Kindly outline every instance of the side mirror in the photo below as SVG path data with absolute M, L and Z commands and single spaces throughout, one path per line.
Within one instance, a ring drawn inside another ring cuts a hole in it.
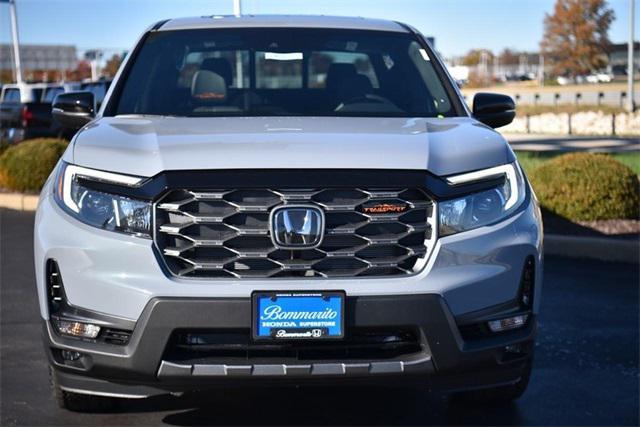
M 56 96 L 52 105 L 52 115 L 54 119 L 61 127 L 76 130 L 80 128 L 92 120 L 95 115 L 95 103 L 94 96 L 91 92 L 83 91 L 78 92 L 71 92 L 60 94 Z
M 478 93 L 474 96 L 473 105 L 473 116 L 479 121 L 493 128 L 504 126 L 512 122 L 515 116 L 515 104 L 512 98 L 506 95 L 490 93 Z

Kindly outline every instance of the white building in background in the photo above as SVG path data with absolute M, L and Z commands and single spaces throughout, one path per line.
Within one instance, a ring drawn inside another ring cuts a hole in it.
M 454 79 L 458 82 L 463 84 L 467 82 L 469 78 L 470 71 L 470 67 L 462 65 L 451 65 L 448 63 L 446 63 L 448 71 Z
M 20 47 L 20 54 L 23 72 L 27 75 L 31 71 L 41 70 L 65 72 L 66 71 L 76 69 L 78 60 L 76 47 L 72 45 L 30 45 L 22 44 Z M 10 44 L 0 44 L 0 70 L 4 71 L 13 69 L 13 55 Z

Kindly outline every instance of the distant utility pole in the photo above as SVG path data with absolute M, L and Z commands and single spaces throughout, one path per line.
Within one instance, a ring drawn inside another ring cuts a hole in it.
M 17 21 L 17 16 L 16 11 L 15 0 L 4 0 L 1 2 L 6 2 L 9 4 L 11 27 L 13 49 L 15 76 L 16 83 L 22 83 L 22 74 L 20 56 L 19 45 Z
M 634 6 L 635 0 L 629 0 L 629 30 L 628 53 L 628 68 L 627 73 L 628 77 L 627 102 L 627 110 L 632 113 L 635 110 L 634 93 L 634 75 L 635 73 L 634 58 Z
M 236 65 L 235 69 L 236 79 L 236 88 L 243 88 L 243 66 L 241 52 L 237 50 L 235 54 L 236 58 Z M 240 17 L 242 12 L 241 0 L 233 0 L 233 7 L 235 17 Z
M 482 50 L 480 54 L 480 73 L 482 77 L 483 84 L 488 85 L 489 75 L 488 65 L 489 55 L 487 51 L 486 50 Z
M 84 58 L 90 62 L 91 70 L 91 78 L 93 81 L 98 80 L 99 76 L 99 62 L 103 56 L 103 51 L 99 49 L 94 49 L 88 50 L 84 53 Z
M 538 76 L 539 84 L 540 86 L 544 86 L 544 77 L 545 75 L 544 70 L 545 64 L 544 55 L 540 52 L 539 57 Z

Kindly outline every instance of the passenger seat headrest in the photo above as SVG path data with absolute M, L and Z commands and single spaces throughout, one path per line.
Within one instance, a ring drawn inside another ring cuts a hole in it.
M 224 58 L 207 58 L 202 61 L 200 68 L 201 70 L 205 70 L 213 72 L 223 77 L 227 86 L 230 87 L 232 83 L 233 77 L 232 68 L 228 60 Z
M 213 105 L 225 103 L 227 94 L 226 85 L 223 77 L 216 73 L 206 70 L 199 70 L 194 75 L 192 79 L 191 90 L 191 97 L 193 102 L 200 105 Z

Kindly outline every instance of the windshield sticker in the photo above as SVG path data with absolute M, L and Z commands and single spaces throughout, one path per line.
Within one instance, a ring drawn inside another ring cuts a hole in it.
M 356 51 L 357 47 L 358 47 L 358 43 L 354 41 L 350 41 L 346 43 L 345 49 L 348 51 Z

